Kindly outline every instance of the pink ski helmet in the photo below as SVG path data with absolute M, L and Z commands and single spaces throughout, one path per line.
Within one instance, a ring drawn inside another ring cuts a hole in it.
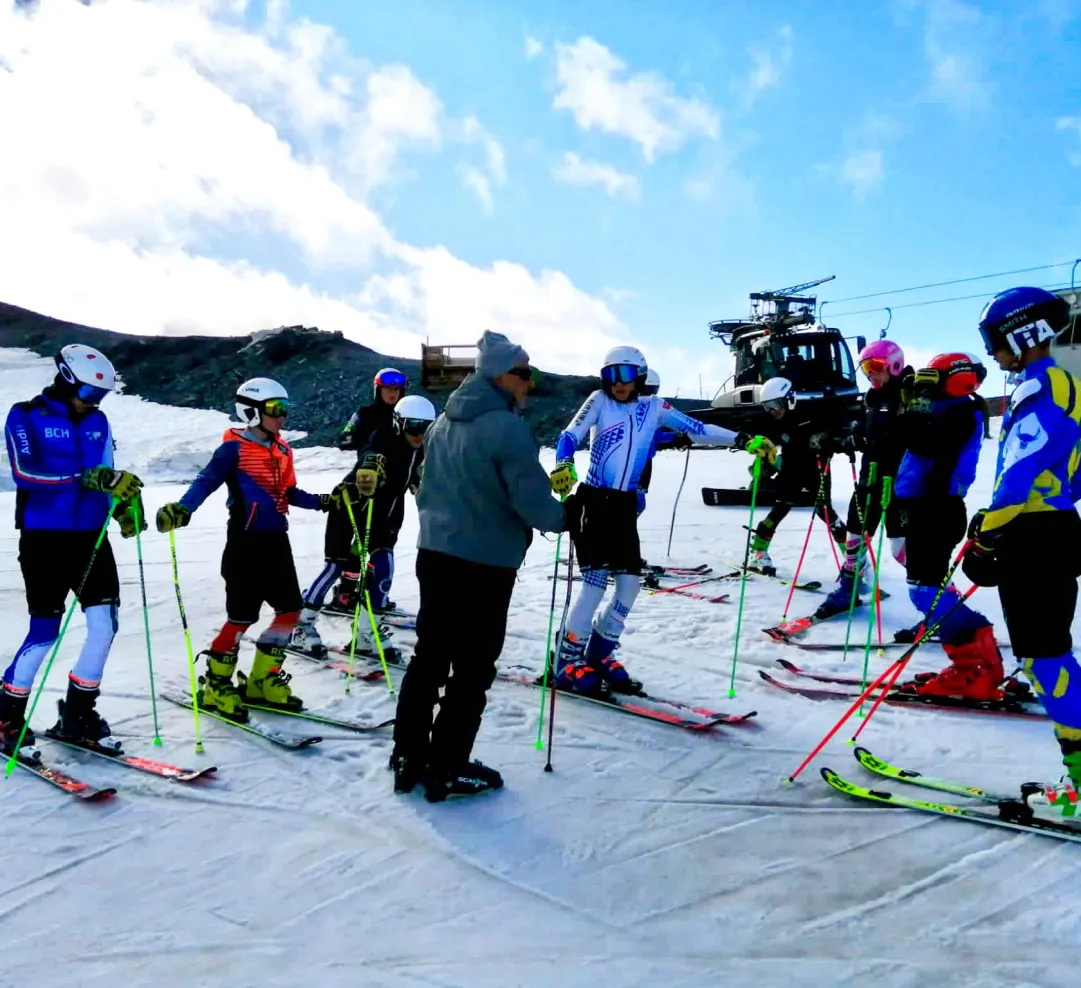
M 858 363 L 865 375 L 884 369 L 888 370 L 890 376 L 899 376 L 903 371 L 905 364 L 904 354 L 901 348 L 895 342 L 885 339 L 880 339 L 865 346 L 858 356 Z

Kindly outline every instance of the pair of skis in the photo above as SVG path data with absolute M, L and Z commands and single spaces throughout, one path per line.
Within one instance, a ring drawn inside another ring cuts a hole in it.
M 43 736 L 54 742 L 75 750 L 84 751 L 130 769 L 181 783 L 190 783 L 208 777 L 218 770 L 211 765 L 200 769 L 192 769 L 145 757 L 123 753 L 94 742 L 63 737 L 50 729 Z M 16 756 L 16 762 L 19 767 L 76 798 L 86 801 L 97 801 L 117 795 L 114 787 L 97 787 L 56 769 L 41 758 L 39 753 L 35 758 L 21 753 Z
M 1076 825 L 1065 822 L 1061 823 L 1034 817 L 1021 798 L 998 794 L 964 784 L 928 776 L 898 767 L 878 758 L 865 748 L 857 747 L 853 753 L 863 767 L 876 774 L 899 782 L 970 799 L 972 804 L 962 805 L 921 800 L 852 783 L 827 767 L 821 768 L 821 775 L 830 786 L 847 795 L 885 806 L 911 809 L 1002 828 L 1054 837 L 1068 841 L 1081 842 L 1081 817 Z M 1035 784 L 1026 784 L 1022 791 L 1030 785 L 1037 791 L 1040 787 Z M 988 804 L 995 809 L 984 808 Z
M 893 689 L 882 702 L 886 705 L 914 707 L 1036 719 L 1046 719 L 1046 715 L 1027 689 L 1012 696 L 1008 693 L 1002 700 L 977 700 L 960 697 L 924 695 Z M 854 701 L 867 685 L 859 678 L 812 672 L 780 658 L 777 663 L 788 672 L 800 678 L 833 687 L 847 687 L 847 689 L 825 688 L 781 681 L 764 670 L 758 670 L 759 676 L 771 686 L 815 701 L 836 700 Z

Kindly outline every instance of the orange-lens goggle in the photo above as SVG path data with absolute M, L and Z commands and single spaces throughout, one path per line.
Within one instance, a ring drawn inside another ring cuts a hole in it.
M 860 367 L 864 374 L 868 376 L 873 373 L 880 373 L 888 368 L 888 363 L 884 358 L 871 357 L 865 359 L 860 363 Z

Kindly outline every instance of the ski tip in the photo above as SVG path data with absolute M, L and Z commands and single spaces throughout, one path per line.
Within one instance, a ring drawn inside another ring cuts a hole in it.
M 117 795 L 117 790 L 111 787 L 102 789 L 92 789 L 74 793 L 79 798 L 85 802 L 96 802 L 108 800 Z

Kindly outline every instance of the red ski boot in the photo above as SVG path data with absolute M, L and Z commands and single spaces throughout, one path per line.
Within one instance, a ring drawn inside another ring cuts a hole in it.
M 987 625 L 977 630 L 970 642 L 963 644 L 942 644 L 952 664 L 932 678 L 913 684 L 914 692 L 928 696 L 951 696 L 983 701 L 1003 699 L 1005 694 L 1000 687 L 1005 677 L 1001 657 L 995 640 L 993 627 Z

